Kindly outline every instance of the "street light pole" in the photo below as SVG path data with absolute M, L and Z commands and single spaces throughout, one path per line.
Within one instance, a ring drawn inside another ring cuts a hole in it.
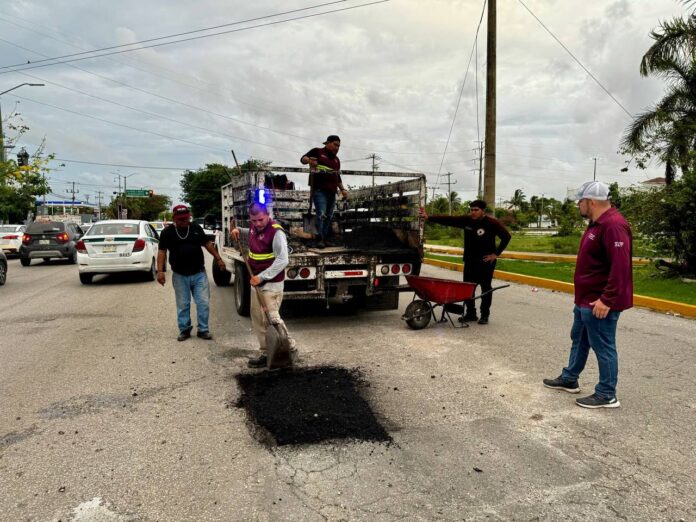
M 127 214 L 127 206 L 124 204 L 127 204 L 127 178 L 128 178 L 139 173 L 133 173 L 126 176 L 126 175 L 123 176 L 124 182 L 124 186 L 123 201 L 125 208 Z M 118 219 L 122 219 L 120 215 Z
M 3 129 L 2 118 L 1 105 L 0 107 L 0 161 L 4 162 L 7 161 L 6 156 L 6 151 L 5 147 Z M 1 92 L 0 91 L 0 96 L 23 86 L 43 86 L 46 84 L 32 83 L 26 83 L 26 82 Z
M 596 173 L 597 161 L 597 157 L 593 158 L 594 163 L 593 176 L 593 181 L 596 181 Z

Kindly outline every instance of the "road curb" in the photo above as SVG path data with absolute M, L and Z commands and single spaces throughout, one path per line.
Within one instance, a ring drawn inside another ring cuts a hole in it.
M 497 279 L 519 283 L 574 294 L 574 284 L 559 281 L 513 273 L 496 270 L 493 275 Z M 648 308 L 660 311 L 673 313 L 692 318 L 696 318 L 696 306 L 667 300 L 634 294 L 634 305 Z M 463 264 L 449 262 L 433 259 L 424 259 L 424 263 L 446 269 L 463 272 Z
M 513 252 L 507 251 L 502 253 L 499 257 L 503 259 L 508 259 L 534 261 L 576 263 L 576 255 L 564 254 L 536 253 L 529 252 Z M 463 255 L 463 248 L 435 245 L 428 245 L 426 244 L 423 249 L 428 252 L 455 255 Z M 651 260 L 644 258 L 639 258 L 633 257 L 633 266 L 642 266 L 650 264 Z

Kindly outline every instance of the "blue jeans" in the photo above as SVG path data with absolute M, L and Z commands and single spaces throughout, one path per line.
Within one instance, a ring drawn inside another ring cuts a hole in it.
M 198 332 L 208 332 L 210 290 L 207 275 L 204 270 L 199 273 L 187 276 L 179 274 L 175 272 L 172 273 L 172 283 L 175 291 L 175 295 L 177 311 L 177 320 L 180 333 L 186 331 L 190 331 L 192 327 L 190 312 L 191 306 L 191 297 L 192 295 L 196 305 L 198 323 L 197 328 Z
M 313 195 L 313 202 L 316 214 L 316 228 L 320 239 L 325 239 L 329 237 L 331 230 L 331 220 L 334 213 L 336 198 L 336 193 L 322 190 L 316 190 Z
M 620 311 L 612 311 L 603 319 L 596 318 L 592 313 L 592 309 L 574 306 L 574 321 L 571 331 L 571 338 L 572 342 L 568 367 L 564 368 L 561 377 L 565 381 L 577 381 L 586 364 L 590 347 L 594 350 L 597 358 L 599 371 L 599 382 L 595 388 L 595 393 L 599 396 L 606 399 L 613 399 L 616 395 L 616 389 L 618 378 L 618 357 L 616 347 L 616 330 Z

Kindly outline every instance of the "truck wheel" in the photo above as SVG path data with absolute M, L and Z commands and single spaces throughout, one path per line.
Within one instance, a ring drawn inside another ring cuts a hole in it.
M 248 273 L 246 267 L 240 263 L 237 263 L 235 267 L 234 298 L 236 311 L 241 316 L 248 317 L 250 314 L 250 285 Z
M 213 259 L 212 268 L 212 273 L 213 279 L 216 285 L 221 287 L 226 286 L 230 284 L 232 274 L 226 270 L 224 271 L 219 268 L 216 261 Z

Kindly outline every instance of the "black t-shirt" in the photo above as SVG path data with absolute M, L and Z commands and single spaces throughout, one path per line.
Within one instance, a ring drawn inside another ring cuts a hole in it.
M 173 271 L 181 275 L 192 275 L 202 271 L 205 269 L 202 247 L 206 245 L 209 241 L 203 229 L 198 224 L 190 223 L 188 229 L 178 230 L 174 224 L 167 226 L 162 232 L 160 236 L 159 249 L 169 252 L 169 259 L 170 265 Z
M 483 256 L 494 253 L 499 256 L 505 249 L 509 243 L 511 235 L 500 221 L 490 216 L 484 216 L 478 220 L 466 215 L 458 216 L 439 216 L 429 216 L 428 221 L 439 224 L 464 229 L 464 259 L 473 262 L 482 262 Z M 500 238 L 500 243 L 496 246 L 496 238 Z
M 341 177 L 339 173 L 341 166 L 340 159 L 333 153 L 324 147 L 322 148 L 314 148 L 305 154 L 308 157 L 317 159 L 318 165 L 321 168 L 314 173 L 314 189 L 321 190 L 333 193 L 337 191 L 338 186 L 342 183 Z M 330 172 L 322 171 L 321 167 L 328 168 L 336 172 Z

